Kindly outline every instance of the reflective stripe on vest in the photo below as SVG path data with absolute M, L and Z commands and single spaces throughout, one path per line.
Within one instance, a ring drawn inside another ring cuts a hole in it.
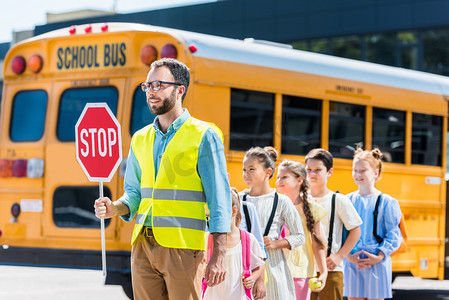
M 205 208 L 206 200 L 200 177 L 197 173 L 198 149 L 204 134 L 209 128 L 214 129 L 221 138 L 223 136 L 216 126 L 190 117 L 177 131 L 167 146 L 163 155 L 157 178 L 153 178 L 155 173 L 153 155 L 153 150 L 155 131 L 151 125 L 139 130 L 133 137 L 131 146 L 142 171 L 141 184 L 141 201 L 133 233 L 132 243 L 133 245 L 141 231 L 146 218 L 152 209 L 152 227 L 155 238 L 159 244 L 165 247 L 205 250 L 205 239 L 206 221 Z
M 203 192 L 195 191 L 180 190 L 164 189 L 159 189 L 155 190 L 153 195 L 153 188 L 141 188 L 141 198 L 151 198 L 152 195 L 154 200 L 155 199 L 159 200 L 166 199 L 186 201 L 206 202 L 205 194 Z

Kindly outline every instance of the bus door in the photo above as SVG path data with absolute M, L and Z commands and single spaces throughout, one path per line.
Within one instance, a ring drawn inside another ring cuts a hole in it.
M 51 110 L 51 129 L 54 134 L 49 139 L 45 150 L 46 169 L 45 192 L 46 192 L 44 228 L 45 237 L 64 237 L 66 241 L 73 240 L 67 243 L 73 247 L 73 241 L 78 246 L 77 240 L 85 241 L 85 247 L 98 249 L 100 245 L 100 221 L 94 216 L 94 202 L 99 196 L 99 183 L 89 182 L 81 167 L 76 160 L 75 131 L 75 125 L 86 103 L 93 102 L 106 102 L 120 124 L 126 84 L 126 78 L 108 78 L 77 81 L 60 81 L 53 84 L 51 95 L 53 104 Z M 119 170 L 109 183 L 104 183 L 104 195 L 114 199 L 119 197 Z M 118 224 L 118 218 L 105 221 L 106 231 L 106 240 L 110 241 L 114 238 L 115 230 Z

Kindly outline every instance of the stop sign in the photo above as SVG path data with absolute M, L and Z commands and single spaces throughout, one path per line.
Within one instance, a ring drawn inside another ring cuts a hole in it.
M 109 182 L 120 164 L 122 159 L 121 134 L 121 127 L 114 115 L 106 103 L 87 103 L 84 108 L 75 126 L 76 154 L 76 158 L 90 181 L 105 182 Z

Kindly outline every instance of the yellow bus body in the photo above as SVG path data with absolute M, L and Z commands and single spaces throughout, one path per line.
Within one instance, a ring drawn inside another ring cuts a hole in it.
M 0 245 L 4 245 L 3 255 L 15 249 L 21 253 L 47 250 L 51 253 L 100 253 L 100 228 L 64 227 L 55 225 L 53 196 L 59 187 L 83 186 L 95 187 L 99 184 L 89 182 L 76 160 L 74 141 L 63 142 L 56 136 L 60 101 L 67 89 L 113 87 L 118 91 L 116 115 L 122 127 L 122 151 L 126 157 L 130 146 L 131 134 L 130 130 L 133 96 L 140 83 L 145 80 L 149 67 L 141 62 L 140 51 L 146 45 L 153 45 L 158 51 L 158 59 L 163 45 L 175 44 L 179 59 L 191 69 L 191 83 L 184 104 L 193 116 L 217 124 L 224 133 L 225 151 L 232 185 L 241 190 L 246 187 L 241 175 L 244 152 L 230 149 L 231 89 L 241 89 L 274 94 L 273 139 L 272 144 L 280 154 L 279 162 L 286 158 L 304 162 L 304 155 L 282 154 L 282 137 L 283 95 L 320 99 L 322 104 L 321 117 L 320 147 L 327 149 L 329 145 L 329 109 L 332 102 L 361 105 L 366 109 L 364 147 L 372 148 L 372 117 L 373 107 L 404 111 L 406 116 L 405 129 L 404 163 L 386 163 L 377 188 L 399 200 L 405 218 L 408 236 L 408 252 L 393 257 L 393 272 L 411 272 L 414 276 L 444 279 L 446 192 L 445 177 L 448 103 L 449 80 L 444 77 L 299 51 L 280 47 L 136 24 L 110 23 L 106 32 L 101 30 L 102 24 L 93 24 L 91 33 L 84 33 L 85 25 L 77 26 L 76 34 L 71 34 L 67 28 L 48 33 L 20 43 L 10 49 L 4 63 L 4 83 L 1 106 L 0 133 L 0 159 L 8 160 L 40 158 L 44 161 L 44 174 L 42 178 L 12 177 L 0 177 Z M 15 142 L 9 137 L 14 95 L 25 90 L 44 90 L 48 97 L 43 136 L 39 140 L 30 142 Z M 442 118 L 441 162 L 439 166 L 412 165 L 412 113 L 435 115 Z M 115 217 L 106 228 L 106 248 L 109 254 L 118 253 L 129 256 L 132 225 Z M 357 189 L 351 177 L 352 159 L 335 158 L 334 173 L 329 182 L 330 188 L 346 194 Z M 28 58 L 38 53 L 43 59 L 43 68 L 37 75 L 26 69 L 20 76 L 11 70 L 12 60 L 17 56 Z M 22 211 L 16 219 L 11 214 L 12 204 L 30 200 L 41 200 L 42 209 L 37 211 Z M 106 186 L 114 200 L 123 194 L 123 178 L 118 172 Z M 14 255 L 5 255 L 2 263 L 33 264 L 32 259 L 22 262 Z M 81 48 L 91 53 L 92 57 L 86 56 L 81 68 Z M 399 83 L 388 82 L 382 75 L 393 75 Z M 115 269 L 126 269 L 130 266 L 117 264 Z M 43 260 L 39 264 L 57 264 Z M 75 62 L 73 53 L 79 54 Z M 86 200 L 93 204 L 95 198 Z M 270 182 L 274 187 L 275 177 Z

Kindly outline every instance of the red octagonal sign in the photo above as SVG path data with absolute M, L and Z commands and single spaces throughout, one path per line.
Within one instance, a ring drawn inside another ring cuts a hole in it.
M 121 134 L 121 127 L 114 115 L 106 103 L 87 103 L 78 120 L 75 126 L 76 148 L 76 158 L 90 181 L 103 182 L 109 182 L 112 178 L 122 159 Z

